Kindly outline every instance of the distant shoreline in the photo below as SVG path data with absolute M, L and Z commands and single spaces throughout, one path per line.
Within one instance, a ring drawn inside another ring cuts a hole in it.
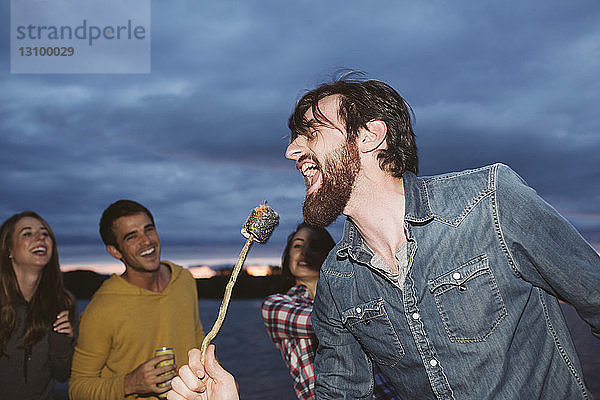
M 218 270 L 228 265 L 235 265 L 244 242 L 239 244 L 192 246 L 174 246 L 163 243 L 161 250 L 161 259 L 167 260 L 190 269 L 195 266 L 205 266 Z M 63 272 L 78 270 L 89 270 L 100 274 L 109 275 L 113 273 L 121 274 L 125 268 L 119 261 L 112 258 L 101 245 L 58 245 L 59 251 L 61 268 Z M 256 244 L 251 247 L 244 265 L 248 266 L 259 265 L 280 265 L 281 253 L 286 244 L 269 242 L 265 244 Z
M 267 276 L 253 276 L 243 271 L 239 274 L 232 296 L 235 299 L 261 299 L 271 294 L 283 291 L 281 277 L 276 267 L 275 273 Z M 90 299 L 106 279 L 111 276 L 107 274 L 102 274 L 89 270 L 75 270 L 63 272 L 63 278 L 66 288 L 78 299 Z M 225 287 L 229 279 L 230 270 L 224 268 L 219 274 L 209 278 L 200 279 L 196 279 L 196 285 L 199 298 L 204 298 L 219 299 L 223 297 Z

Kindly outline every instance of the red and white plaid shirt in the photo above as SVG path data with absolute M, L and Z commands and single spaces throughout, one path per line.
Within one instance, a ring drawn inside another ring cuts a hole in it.
M 317 343 L 310 319 L 313 306 L 313 301 L 305 285 L 295 285 L 285 294 L 275 294 L 267 297 L 262 304 L 262 315 L 264 323 L 271 339 L 280 351 L 293 379 L 294 388 L 300 400 L 314 400 L 314 384 L 315 378 L 313 368 L 313 362 L 315 350 L 313 346 Z
M 310 320 L 313 306 L 313 301 L 305 285 L 295 285 L 286 294 L 275 294 L 267 297 L 262 304 L 262 315 L 264 323 L 271 339 L 280 351 L 293 379 L 293 384 L 299 400 L 315 400 L 314 392 L 315 380 L 313 363 L 317 342 Z M 390 400 L 399 399 L 394 390 L 382 374 L 377 365 L 373 363 L 374 369 L 374 400 Z

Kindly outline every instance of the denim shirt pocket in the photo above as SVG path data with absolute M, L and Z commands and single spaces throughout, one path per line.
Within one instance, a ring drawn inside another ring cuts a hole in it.
M 358 341 L 369 357 L 374 360 L 377 364 L 389 366 L 395 365 L 404 355 L 404 350 L 393 327 L 388 315 L 384 308 L 383 299 L 379 298 L 365 303 L 358 304 L 342 312 L 342 322 Z
M 444 327 L 451 341 L 456 342 L 481 342 L 486 340 L 506 315 L 506 309 L 494 277 L 489 266 L 489 261 L 487 255 L 481 255 L 454 269 L 428 282 L 429 290 L 433 295 Z

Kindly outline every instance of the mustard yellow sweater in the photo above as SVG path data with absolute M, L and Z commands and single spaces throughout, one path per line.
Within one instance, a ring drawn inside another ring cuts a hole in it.
M 200 347 L 204 336 L 198 313 L 198 304 L 196 288 L 194 279 L 188 270 L 166 261 L 161 262 L 171 267 L 171 280 L 162 293 L 157 293 L 143 289 L 129 283 L 114 273 L 97 291 L 81 316 L 79 334 L 73 358 L 69 392 L 71 400 L 107 400 L 124 398 L 124 376 L 141 364 L 153 357 L 154 350 L 163 346 L 175 348 L 175 362 L 179 366 L 187 363 L 187 352 L 194 347 Z M 136 398 L 128 395 L 127 399 Z

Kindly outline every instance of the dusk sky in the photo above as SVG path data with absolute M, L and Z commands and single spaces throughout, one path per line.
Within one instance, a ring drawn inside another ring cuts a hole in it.
M 48 220 L 57 235 L 61 257 L 68 259 L 80 248 L 94 248 L 104 258 L 97 228 L 101 211 L 116 199 L 127 198 L 139 201 L 153 211 L 165 251 L 183 246 L 201 259 L 217 248 L 242 248 L 240 229 L 252 208 L 266 200 L 282 217 L 267 249 L 277 258 L 288 233 L 300 222 L 304 188 L 301 176 L 283 155 L 288 142 L 287 120 L 299 96 L 344 68 L 364 71 L 367 76 L 387 82 L 406 98 L 414 110 L 421 176 L 473 168 L 496 162 L 507 163 L 600 249 L 600 6 L 598 0 L 528 2 L 524 1 L 262 1 L 151 1 L 151 74 L 10 74 L 10 1 L 1 1 L 0 72 L 0 219 L 30 208 Z M 340 218 L 330 229 L 337 240 L 341 234 Z

